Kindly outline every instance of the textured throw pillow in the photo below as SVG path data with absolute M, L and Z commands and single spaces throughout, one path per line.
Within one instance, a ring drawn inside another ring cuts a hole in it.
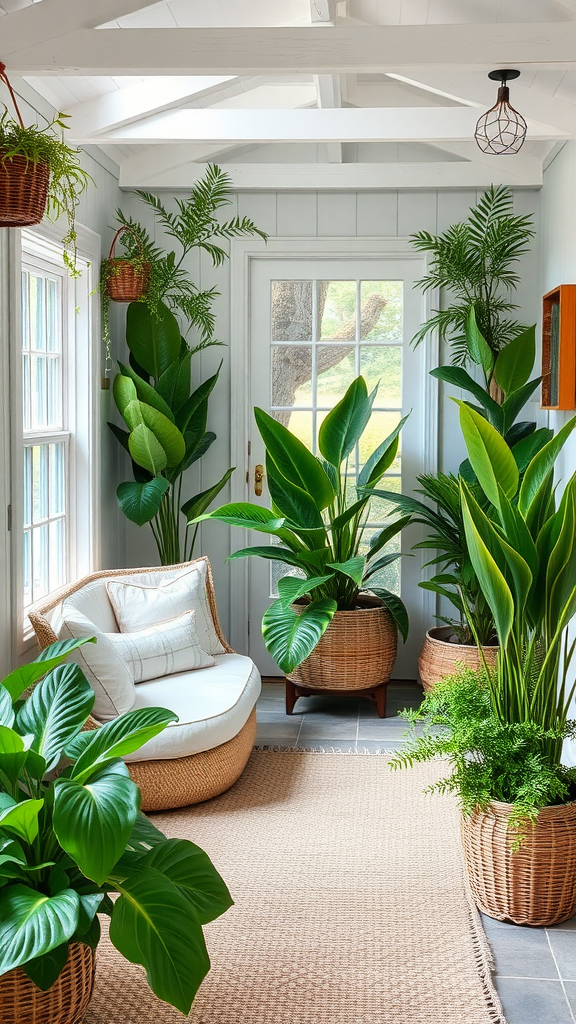
M 105 722 L 129 711 L 133 706 L 135 699 L 135 691 L 133 677 L 125 661 L 115 650 L 109 639 L 112 634 L 107 634 L 98 629 L 85 615 L 73 608 L 64 605 L 62 619 L 59 631 L 59 639 L 83 638 L 96 637 L 97 644 L 85 644 L 69 657 L 80 666 L 95 694 L 95 701 L 92 713 L 98 721 Z
M 194 611 L 196 631 L 201 645 L 205 652 L 211 655 L 218 655 L 226 653 L 216 633 L 206 590 L 206 563 L 202 561 L 158 586 L 143 585 L 133 578 L 129 581 L 111 580 L 107 583 L 107 590 L 121 634 L 131 633 L 175 619 L 187 611 Z
M 124 660 L 136 684 L 169 675 L 209 667 L 215 665 L 215 659 L 202 649 L 195 627 L 195 613 L 190 611 L 170 621 L 129 633 L 106 634 L 115 652 Z

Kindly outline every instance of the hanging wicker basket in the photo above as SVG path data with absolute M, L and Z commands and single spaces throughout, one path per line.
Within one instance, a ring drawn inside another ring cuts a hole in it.
M 68 959 L 57 981 L 46 991 L 42 991 L 32 982 L 21 968 L 15 969 L 0 977 L 0 1024 L 76 1024 L 81 1024 L 92 995 L 95 972 L 95 958 L 93 950 L 83 943 L 70 943 Z
M 461 832 L 469 882 L 477 907 L 490 917 L 520 925 L 548 926 L 570 919 L 576 913 L 576 803 L 546 807 L 540 811 L 535 822 L 526 824 L 526 835 L 519 849 L 513 851 L 514 831 L 508 827 L 513 805 L 494 801 L 486 809 L 461 818 Z
M 391 615 L 381 603 L 375 604 L 375 599 L 360 595 L 357 608 L 352 611 L 337 611 L 323 636 L 314 650 L 305 661 L 289 674 L 288 679 L 298 686 L 311 688 L 348 691 L 369 689 L 389 680 L 396 659 L 397 643 L 396 628 Z
M 9 155 L 9 150 L 0 147 L 0 227 L 21 227 L 30 226 L 40 223 L 43 218 L 46 208 L 50 173 L 48 165 L 43 162 L 35 162 L 22 154 Z M 14 92 L 6 74 L 5 65 L 0 62 L 0 79 L 8 88 L 20 126 L 24 129 L 24 124 Z
M 462 667 L 478 670 L 482 667 L 482 662 L 478 648 L 474 645 L 466 645 L 450 642 L 447 638 L 453 635 L 452 626 L 436 627 L 428 631 L 418 661 L 419 672 L 423 687 L 427 691 L 432 690 L 435 684 L 442 679 L 455 673 Z M 490 667 L 494 667 L 497 660 L 498 646 L 483 646 L 482 650 L 486 663 Z
M 112 241 L 108 258 L 105 262 L 105 282 L 106 292 L 109 298 L 114 301 L 127 303 L 140 300 L 146 293 L 150 282 L 151 270 L 151 264 L 142 259 L 143 249 L 141 240 L 135 232 L 127 226 L 122 226 L 116 233 Z M 128 231 L 136 239 L 139 249 L 139 256 L 136 262 L 128 258 L 114 257 L 114 248 L 117 240 L 124 231 Z

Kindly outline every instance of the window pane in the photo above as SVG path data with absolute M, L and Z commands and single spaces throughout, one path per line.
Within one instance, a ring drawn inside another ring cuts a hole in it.
M 378 405 L 384 406 L 401 407 L 402 401 L 401 389 L 402 351 L 400 346 L 371 345 L 361 347 L 360 362 L 360 372 L 365 377 L 369 393 L 373 390 L 375 386 L 379 385 L 376 401 Z
M 42 445 L 31 448 L 32 456 L 33 502 L 33 522 L 36 523 L 48 517 L 49 494 L 48 489 L 48 446 Z
M 61 350 L 60 339 L 60 333 L 58 327 L 58 284 L 56 280 L 47 279 L 46 284 L 47 289 L 46 300 L 46 321 L 47 347 L 48 351 L 57 352 Z
M 22 324 L 22 343 L 24 349 L 30 349 L 29 316 L 28 293 L 29 288 L 28 273 L 24 271 L 22 272 L 21 287 Z
M 272 341 L 312 341 L 312 320 L 313 314 L 312 281 L 278 281 L 272 283 L 271 301 Z
M 31 393 L 30 370 L 30 357 L 26 352 L 23 356 L 22 374 L 23 396 L 23 419 L 24 431 L 31 430 L 31 414 L 30 397 Z
M 48 574 L 49 564 L 49 527 L 46 523 L 45 525 L 32 529 L 32 552 L 33 574 L 33 602 L 35 602 L 44 596 L 49 592 L 49 578 Z
M 312 449 L 312 413 L 310 412 L 296 410 L 291 412 L 287 411 L 274 411 L 272 414 L 277 421 L 282 423 L 290 429 L 308 448 Z
M 49 592 L 54 590 L 61 586 L 65 580 L 65 521 L 61 518 L 49 524 Z
M 382 568 L 369 579 L 370 586 L 383 587 L 388 589 L 397 594 L 400 594 L 400 571 L 401 559 L 398 558 Z M 359 551 L 360 555 L 368 555 L 370 540 L 380 532 L 379 529 L 369 529 L 364 532 Z M 378 553 L 378 559 L 382 558 L 386 555 L 400 550 L 400 537 L 396 536 Z
M 23 511 L 23 519 L 25 527 L 32 524 L 32 490 L 33 492 L 32 477 L 33 473 L 32 466 L 32 450 L 29 446 L 24 448 L 23 473 L 23 486 L 24 490 Z
M 30 330 L 31 348 L 42 351 L 46 350 L 45 300 L 45 278 L 33 274 L 29 275 Z
M 31 385 L 31 429 L 34 430 L 45 428 L 48 424 L 47 419 L 47 394 L 46 377 L 47 371 L 45 358 L 34 354 L 31 358 L 32 380 Z
M 393 430 L 398 424 L 400 417 L 399 413 L 393 412 L 373 412 L 366 428 L 359 443 L 360 467 L 366 462 L 372 453 Z M 389 470 L 399 472 L 400 460 L 399 454 L 392 464 Z
M 333 345 L 319 345 L 317 349 L 317 392 L 316 403 L 318 407 L 331 408 L 339 402 L 356 376 L 356 365 L 355 348 L 351 346 Z
M 318 281 L 317 286 L 318 318 L 320 322 L 320 339 L 325 340 L 330 339 L 346 341 L 356 341 L 356 281 Z
M 47 423 L 49 427 L 56 428 L 62 426 L 62 404 L 61 381 L 60 362 L 58 358 L 47 358 Z
M 388 519 L 393 518 L 397 515 L 397 506 L 390 502 L 380 498 L 372 497 L 370 505 L 369 517 L 369 523 L 374 524 L 385 523 Z M 393 492 L 399 494 L 401 491 L 401 478 L 397 475 L 385 474 L 378 484 L 378 489 Z
M 49 479 L 50 483 L 49 488 L 50 492 L 49 501 L 49 512 L 50 516 L 60 515 L 65 512 L 64 482 L 65 476 L 65 448 L 64 444 L 51 444 L 49 447 Z
M 31 542 L 31 531 L 25 531 L 23 538 L 23 588 L 24 608 L 29 607 L 32 602 L 32 565 Z
M 361 282 L 361 322 L 360 339 L 367 341 L 396 342 L 402 342 L 402 291 L 403 285 L 401 281 Z
M 290 407 L 295 406 L 312 407 L 312 346 L 274 346 L 272 352 L 272 375 L 271 402 L 272 406 Z

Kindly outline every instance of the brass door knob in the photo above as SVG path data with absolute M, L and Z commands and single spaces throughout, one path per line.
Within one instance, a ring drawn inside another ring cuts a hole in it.
M 259 464 L 255 466 L 254 473 L 254 491 L 257 496 L 261 496 L 262 494 L 264 477 L 264 466 Z

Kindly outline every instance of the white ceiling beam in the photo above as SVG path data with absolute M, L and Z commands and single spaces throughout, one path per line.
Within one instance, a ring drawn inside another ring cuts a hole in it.
M 340 108 L 342 104 L 340 78 L 336 75 L 315 75 L 314 80 L 316 91 L 318 108 Z M 336 20 L 336 0 L 310 0 L 310 10 L 312 24 L 334 25 Z M 327 143 L 327 155 L 330 163 L 342 163 L 343 157 L 342 144 L 338 141 Z
M 186 165 L 203 164 L 211 160 L 217 153 L 219 158 L 222 153 L 237 147 L 232 146 L 226 147 L 210 145 L 184 144 L 180 143 L 157 146 L 152 146 L 132 156 L 124 158 L 118 161 L 121 165 L 127 181 L 131 182 L 131 187 L 146 187 L 154 177 L 163 175 Z
M 43 2 L 27 5 L 12 3 L 13 13 L 9 13 L 2 23 L 2 58 L 11 72 L 11 61 L 6 59 L 13 50 L 25 46 L 47 43 L 62 36 L 68 37 L 71 31 L 78 28 L 90 30 L 110 20 L 150 6 L 158 0 L 76 0 L 43 0 Z
M 9 32 L 2 40 L 2 57 L 12 73 L 22 75 L 157 75 L 178 74 L 255 75 L 285 72 L 318 74 L 401 72 L 405 68 L 414 66 L 465 71 L 536 64 L 543 68 L 570 69 L 576 64 L 576 21 L 551 23 L 508 23 L 466 24 L 334 26 L 251 28 L 102 29 L 95 31 L 82 28 L 52 39 L 47 28 L 41 43 L 37 32 Z M 3 25 L 53 4 L 86 5 L 91 0 L 47 0 L 3 19 Z M 114 0 L 100 0 L 99 7 L 109 8 Z M 117 0 L 127 5 L 131 0 Z
M 493 169 L 483 163 L 450 162 L 333 164 L 221 164 L 222 169 L 230 175 L 236 190 L 366 190 L 444 188 L 486 188 L 495 181 L 517 187 L 540 187 L 542 183 L 542 168 L 539 161 L 529 158 L 525 161 L 520 157 L 494 158 Z M 190 163 L 160 172 L 147 171 L 146 162 L 142 153 L 139 158 L 123 162 L 120 167 L 120 186 L 125 189 L 142 188 L 190 189 L 205 173 L 206 164 Z
M 212 109 L 180 109 L 118 129 L 100 133 L 95 139 L 112 144 L 158 144 L 168 142 L 207 142 L 264 144 L 270 142 L 328 142 L 419 141 L 441 142 L 445 140 L 467 141 L 472 137 L 477 118 L 476 111 L 468 107 L 430 107 L 315 109 Z M 529 123 L 530 139 L 559 139 L 567 137 L 565 132 L 547 125 Z M 87 144 L 94 141 L 93 137 L 77 133 L 72 124 L 69 139 L 78 144 Z
M 144 82 L 138 82 L 69 108 L 66 112 L 70 117 L 74 132 L 86 136 L 95 136 L 103 131 L 126 125 L 141 118 L 172 109 L 186 101 L 204 94 L 225 83 L 236 80 L 231 76 L 167 76 L 160 78 L 156 77 Z
M 401 75 L 391 74 L 389 77 L 425 90 L 442 97 L 451 99 L 475 107 L 479 114 L 496 102 L 497 84 L 478 74 L 459 74 L 448 71 L 432 71 L 413 69 L 411 73 L 407 72 Z M 558 97 L 539 92 L 536 88 L 528 88 L 515 81 L 510 86 L 511 102 L 522 114 L 525 118 L 552 125 L 571 135 L 576 134 L 576 104 Z

